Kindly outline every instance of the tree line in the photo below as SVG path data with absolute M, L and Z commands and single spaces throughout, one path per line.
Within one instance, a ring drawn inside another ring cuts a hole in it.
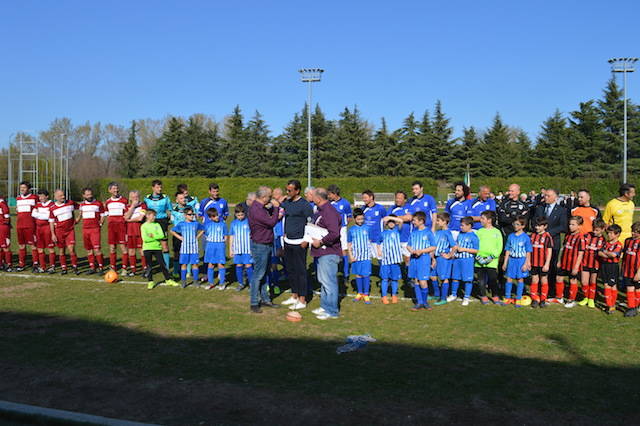
M 566 177 L 619 178 L 622 153 L 623 105 L 622 91 L 612 78 L 606 85 L 601 98 L 580 103 L 577 109 L 566 114 L 557 110 L 541 124 L 540 132 L 534 142 L 520 127 L 506 124 L 498 113 L 488 129 L 466 127 L 459 138 L 454 138 L 454 131 L 440 101 L 436 102 L 432 110 L 417 115 L 412 112 L 404 119 L 400 128 L 390 130 L 383 117 L 376 127 L 363 117 L 357 107 L 346 107 L 336 119 L 328 119 L 318 104 L 312 111 L 311 124 L 313 135 L 313 173 L 314 177 L 423 176 L 447 180 L 461 178 L 467 170 L 476 177 L 549 176 Z M 186 118 L 173 116 L 160 120 L 134 120 L 129 127 L 85 123 L 74 127 L 68 118 L 58 119 L 39 135 L 44 150 L 54 149 L 56 137 L 63 133 L 71 139 L 70 156 L 73 162 L 72 179 L 89 181 L 106 176 L 133 178 L 151 176 L 258 177 L 306 176 L 307 158 L 307 109 L 306 104 L 291 120 L 280 134 L 274 135 L 259 111 L 247 118 L 239 106 L 220 122 L 201 113 Z M 640 107 L 628 102 L 629 173 L 640 171 Z

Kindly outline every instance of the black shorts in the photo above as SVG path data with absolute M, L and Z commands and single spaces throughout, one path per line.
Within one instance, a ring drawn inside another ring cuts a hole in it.
M 604 284 L 613 287 L 617 286 L 619 273 L 619 263 L 606 263 L 602 263 L 599 273 L 602 280 Z
M 582 271 L 592 273 L 597 273 L 599 272 L 599 268 L 583 267 L 582 266 Z
M 564 269 L 558 269 L 556 275 L 557 276 L 567 276 L 571 279 L 579 279 L 579 275 L 580 273 L 579 271 L 578 275 L 573 275 L 571 272 L 571 271 Z
M 548 274 L 548 272 L 544 272 L 543 269 L 543 267 L 539 266 L 534 266 L 531 268 L 530 275 L 532 276 L 537 275 L 542 277 L 546 277 Z
M 623 285 L 623 287 L 632 287 L 636 289 L 640 289 L 640 282 L 636 281 L 635 281 L 631 278 L 623 277 L 622 281 Z
M 164 218 L 160 219 L 156 219 L 156 221 L 161 227 L 164 232 L 165 236 L 165 237 L 160 240 L 163 241 L 167 241 L 168 239 L 168 231 L 169 219 L 167 218 Z
M 179 254 L 182 242 L 182 241 L 174 236 L 172 238 L 172 247 L 173 251 L 175 254 Z

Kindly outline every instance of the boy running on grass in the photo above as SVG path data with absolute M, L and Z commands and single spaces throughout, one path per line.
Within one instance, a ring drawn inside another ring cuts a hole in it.
M 479 242 L 479 249 L 475 259 L 475 263 L 474 268 L 477 275 L 482 304 L 486 304 L 489 302 L 486 291 L 487 285 L 491 292 L 493 304 L 500 304 L 500 292 L 498 287 L 497 274 L 497 270 L 499 266 L 499 259 L 503 249 L 503 238 L 502 234 L 493 224 L 496 218 L 496 213 L 490 210 L 481 213 L 480 217 L 480 221 L 482 228 L 476 231 Z
M 531 253 L 531 283 L 530 292 L 532 300 L 531 308 L 541 307 L 542 308 L 547 307 L 546 302 L 549 290 L 548 281 L 548 273 L 552 256 L 553 242 L 551 235 L 547 232 L 548 222 L 545 217 L 537 217 L 534 226 L 536 231 L 531 234 L 532 255 Z
M 378 247 L 378 254 L 381 259 L 380 273 L 382 301 L 383 304 L 389 304 L 388 293 L 389 281 L 391 284 L 391 303 L 398 303 L 398 281 L 401 277 L 401 272 L 400 265 L 403 261 L 400 228 L 404 223 L 402 219 L 392 215 L 383 218 L 383 225 L 385 228 L 382 233 L 382 245 Z
M 569 275 L 570 283 L 569 297 L 564 304 L 566 308 L 575 308 L 575 298 L 577 295 L 578 281 L 585 249 L 585 243 L 583 235 L 580 232 L 580 227 L 583 223 L 582 217 L 574 216 L 569 219 L 569 232 L 565 237 L 564 244 L 557 266 L 556 298 L 550 301 L 557 303 L 563 303 L 564 291 L 565 286 L 564 281 L 565 277 Z
M 622 230 L 619 225 L 614 224 L 607 227 L 607 232 L 608 240 L 603 249 L 598 253 L 601 263 L 601 277 L 604 283 L 604 294 L 605 302 L 607 307 L 605 311 L 608 314 L 613 314 L 615 311 L 615 306 L 617 298 L 617 286 L 619 275 L 619 264 L 622 253 L 623 246 L 619 239 Z
M 583 298 L 577 305 L 584 306 L 595 307 L 595 301 L 598 273 L 601 266 L 600 257 L 598 254 L 604 247 L 606 243 L 604 236 L 606 225 L 600 218 L 593 222 L 592 231 L 584 234 L 585 242 L 585 252 L 582 263 L 581 283 L 582 287 Z
M 196 287 L 200 287 L 199 278 L 199 246 L 198 242 L 205 230 L 204 225 L 195 220 L 195 214 L 191 206 L 184 209 L 185 220 L 172 228 L 171 232 L 175 237 L 181 241 L 180 257 L 181 273 L 181 284 L 182 288 L 187 288 L 187 266 L 192 264 L 192 272 L 193 282 Z
M 147 287 L 149 290 L 153 289 L 156 285 L 153 280 L 153 275 L 152 273 L 153 265 L 154 256 L 160 268 L 165 280 L 165 284 L 172 286 L 178 286 L 178 283 L 172 280 L 164 260 L 161 241 L 166 238 L 164 231 L 159 223 L 155 222 L 156 214 L 155 210 L 149 209 L 145 213 L 146 221 L 141 226 L 140 232 L 143 245 L 143 254 L 146 260 L 147 269 L 144 275 L 149 281 Z
M 524 290 L 524 279 L 529 276 L 530 264 L 530 258 L 532 247 L 530 237 L 523 231 L 526 224 L 526 219 L 520 215 L 512 222 L 514 230 L 508 237 L 505 248 L 505 256 L 503 264 L 503 269 L 506 273 L 507 281 L 505 285 L 505 303 L 509 304 L 514 302 L 516 309 L 525 306 L 521 304 L 522 295 Z M 515 302 L 512 298 L 512 286 L 514 282 L 517 283 Z
M 210 290 L 214 288 L 214 267 L 218 266 L 218 290 L 225 290 L 226 286 L 225 272 L 226 256 L 226 249 L 225 244 L 228 234 L 226 224 L 221 218 L 216 208 L 211 207 L 206 212 L 208 220 L 205 226 L 205 238 L 206 242 L 204 262 L 207 264 L 207 278 L 208 284 L 206 289 Z
M 431 231 L 425 224 L 426 220 L 426 216 L 425 212 L 419 211 L 413 215 L 412 222 L 412 229 L 409 242 L 407 249 L 411 256 L 409 266 L 408 277 L 413 280 L 416 299 L 416 305 L 410 310 L 414 311 L 427 310 L 432 309 L 428 302 L 428 281 L 431 274 L 431 266 L 432 260 L 431 253 L 435 251 L 436 247 L 436 242 L 435 237 Z

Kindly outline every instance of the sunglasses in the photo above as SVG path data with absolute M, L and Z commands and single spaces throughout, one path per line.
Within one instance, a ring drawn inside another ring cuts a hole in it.
M 194 216 L 194 213 L 187 213 L 184 215 L 189 216 Z

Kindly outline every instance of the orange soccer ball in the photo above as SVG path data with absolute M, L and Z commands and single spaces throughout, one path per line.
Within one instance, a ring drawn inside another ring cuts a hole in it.
M 291 322 L 300 322 L 302 319 L 302 317 L 300 313 L 296 311 L 289 311 L 286 315 L 286 319 Z
M 114 283 L 118 281 L 119 279 L 119 277 L 116 271 L 112 270 L 109 270 L 104 276 L 104 278 L 105 282 L 110 283 Z

